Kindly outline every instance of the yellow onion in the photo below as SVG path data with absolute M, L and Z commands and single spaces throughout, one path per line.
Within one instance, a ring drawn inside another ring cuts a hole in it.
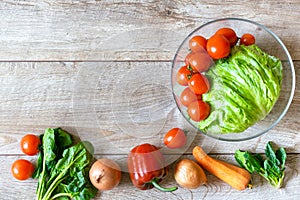
M 107 158 L 103 158 L 98 160 L 92 165 L 92 166 L 89 172 L 89 177 L 92 184 L 99 190 L 110 190 L 117 186 L 119 183 L 121 179 L 121 170 L 119 165 L 114 161 Z
M 174 177 L 177 183 L 181 186 L 188 189 L 195 189 L 201 186 L 202 185 L 207 183 L 207 178 L 205 174 L 203 169 L 195 162 L 191 160 L 187 159 L 183 159 L 177 163 L 175 168 Z

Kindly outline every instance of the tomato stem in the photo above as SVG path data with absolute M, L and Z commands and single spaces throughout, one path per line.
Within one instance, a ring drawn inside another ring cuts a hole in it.
M 178 189 L 176 186 L 170 188 L 166 188 L 159 185 L 158 182 L 159 179 L 155 178 L 151 181 L 150 182 L 152 185 L 153 183 L 153 186 L 161 191 L 166 192 L 172 192 Z
M 188 64 L 187 69 L 192 72 L 193 72 L 193 68 L 189 65 Z

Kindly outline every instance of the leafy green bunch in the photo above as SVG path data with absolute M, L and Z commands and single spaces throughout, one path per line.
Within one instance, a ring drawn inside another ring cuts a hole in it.
M 97 189 L 90 182 L 88 173 L 90 164 L 92 160 L 92 156 L 82 142 L 74 144 L 70 135 L 65 131 L 60 128 L 47 128 L 41 138 L 42 143 L 37 162 L 37 167 L 32 177 L 38 179 L 37 193 L 36 200 L 49 200 L 53 199 L 64 200 L 72 199 L 77 200 L 87 200 L 95 197 L 97 193 Z
M 251 173 L 257 172 L 255 173 L 257 173 L 266 179 L 273 187 L 277 189 L 281 187 L 284 179 L 284 175 L 286 157 L 287 157 L 285 149 L 283 148 L 282 147 L 275 151 L 272 146 L 271 142 L 268 142 L 266 146 L 265 153 L 267 159 L 264 160 L 260 154 L 253 154 L 247 151 L 245 151 L 237 150 L 235 154 L 235 158 L 239 165 L 244 168 Z

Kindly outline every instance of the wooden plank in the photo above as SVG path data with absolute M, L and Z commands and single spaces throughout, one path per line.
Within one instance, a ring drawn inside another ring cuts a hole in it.
M 99 192 L 97 199 L 134 199 L 138 198 L 159 199 L 219 199 L 230 195 L 230 199 L 256 199 L 261 200 L 274 198 L 275 195 L 277 199 L 299 199 L 300 195 L 299 185 L 300 181 L 298 170 L 300 167 L 300 154 L 290 154 L 287 159 L 284 186 L 282 189 L 278 190 L 273 189 L 264 179 L 255 174 L 253 177 L 253 189 L 249 189 L 242 191 L 238 191 L 232 188 L 214 176 L 206 172 L 209 183 L 208 185 L 199 187 L 198 189 L 190 190 L 179 187 L 179 189 L 171 193 L 165 193 L 154 189 L 143 191 L 134 188 L 127 172 L 123 171 L 121 182 L 117 187 L 110 191 Z M 11 164 L 17 159 L 22 158 L 28 159 L 34 161 L 36 157 L 10 156 L 0 156 L 0 160 L 2 164 L 2 170 L 0 178 L 0 194 L 5 197 L 6 200 L 13 200 L 17 198 L 24 200 L 35 199 L 35 190 L 38 182 L 35 180 L 18 181 L 14 179 L 10 173 Z M 170 165 L 170 171 L 168 176 L 162 183 L 162 185 L 167 187 L 177 185 L 172 175 L 173 173 L 175 164 Z M 213 157 L 235 164 L 235 162 L 232 155 L 221 155 L 217 156 L 213 155 Z M 107 157 L 116 161 L 121 165 L 127 165 L 120 161 L 117 155 L 99 155 L 96 157 Z M 184 156 L 184 158 L 194 159 L 190 156 Z
M 66 62 L 12 62 L 10 63 L 0 63 L 0 150 L 1 154 L 20 154 L 19 141 L 23 135 L 30 132 L 40 134 L 48 127 L 62 127 L 85 140 L 92 141 L 97 153 L 116 154 L 126 155 L 135 144 L 150 142 L 163 147 L 162 138 L 168 129 L 175 127 L 179 127 L 189 130 L 189 145 L 177 152 L 170 152 L 178 155 L 191 152 L 191 148 L 195 145 L 201 145 L 212 153 L 232 153 L 237 149 L 242 149 L 263 152 L 266 143 L 271 140 L 280 146 L 285 146 L 290 153 L 300 153 L 299 133 L 300 127 L 298 120 L 300 116 L 299 82 L 300 74 L 300 62 L 295 62 L 297 81 L 298 79 L 294 100 L 287 114 L 276 127 L 261 137 L 242 142 L 225 142 L 214 140 L 199 134 L 186 122 L 177 109 L 171 93 L 170 76 L 170 62 L 84 62 L 80 63 Z
M 133 1 L 129 0 L 123 1 L 94 1 L 90 0 L 84 1 L 53 1 L 49 0 L 39 1 L 32 0 L 22 1 L 6 0 L 0 4 L 0 24 L 1 30 L 0 35 L 1 47 L 0 51 L 1 61 L 43 61 L 100 60 L 172 60 L 176 50 L 187 34 L 199 26 L 214 19 L 228 17 L 236 17 L 249 19 L 265 25 L 276 33 L 286 45 L 294 59 L 300 60 L 300 51 L 297 47 L 300 43 L 300 36 L 297 31 L 300 27 L 298 20 L 300 2 L 292 0 L 281 1 L 277 0 L 254 1 L 250 0 L 241 2 L 237 0 L 231 1 L 199 1 L 195 0 L 185 1 Z

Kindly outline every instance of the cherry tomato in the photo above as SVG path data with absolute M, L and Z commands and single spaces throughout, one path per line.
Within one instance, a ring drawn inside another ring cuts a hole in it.
M 192 73 L 191 72 L 188 68 L 187 66 L 184 66 L 180 68 L 177 73 L 177 82 L 181 85 L 186 86 L 188 85 L 189 75 L 190 77 Z
M 27 160 L 23 159 L 18 159 L 20 160 L 16 160 L 12 165 L 11 170 L 12 174 L 16 179 L 21 180 L 25 180 L 31 177 L 34 171 L 34 167 L 32 163 Z
M 229 42 L 231 47 L 233 47 L 236 43 L 238 39 L 238 38 L 234 30 L 230 28 L 225 28 L 227 27 L 223 28 L 222 28 L 218 30 L 215 34 L 219 34 L 223 35 L 227 38 Z
M 248 46 L 254 44 L 255 44 L 255 37 L 251 34 L 247 33 L 243 35 L 242 36 L 240 39 L 240 44 L 243 45 Z
M 189 47 L 193 52 L 206 50 L 206 45 L 207 41 L 206 38 L 205 38 L 201 36 L 196 36 L 192 37 L 189 41 Z
M 200 74 L 194 74 L 189 80 L 188 84 L 191 91 L 198 95 L 204 94 L 205 93 L 209 91 L 210 87 L 209 81 L 208 80 L 204 75 Z
M 188 107 L 188 114 L 192 120 L 198 122 L 207 118 L 210 113 L 210 108 L 209 104 L 201 100 L 197 100 L 199 101 L 192 102 Z
M 183 147 L 186 143 L 187 139 L 185 134 L 183 130 L 179 128 L 174 128 L 170 130 L 169 130 L 164 137 L 164 144 L 169 148 L 179 148 Z
M 227 38 L 224 36 L 220 34 L 216 34 L 214 35 L 208 39 L 207 44 L 207 51 L 210 56 L 214 59 L 218 59 L 227 57 L 229 55 L 230 51 L 230 44 Z
M 189 104 L 195 101 L 200 100 L 202 99 L 202 95 L 197 95 L 193 92 L 191 90 L 189 87 L 186 87 L 182 92 L 180 98 L 181 103 L 185 106 L 188 107 Z
M 26 134 L 21 140 L 21 148 L 22 152 L 26 154 L 31 156 L 36 155 L 39 151 L 39 149 L 38 148 L 41 143 L 40 138 L 38 136 L 31 134 Z
M 192 52 L 187 55 L 186 60 L 193 70 L 200 73 L 207 71 L 212 64 L 212 60 L 210 56 L 205 52 L 201 52 L 200 51 L 196 52 Z
M 187 54 L 185 58 L 185 65 L 188 66 L 190 65 L 189 60 L 190 56 L 192 55 L 191 52 Z

